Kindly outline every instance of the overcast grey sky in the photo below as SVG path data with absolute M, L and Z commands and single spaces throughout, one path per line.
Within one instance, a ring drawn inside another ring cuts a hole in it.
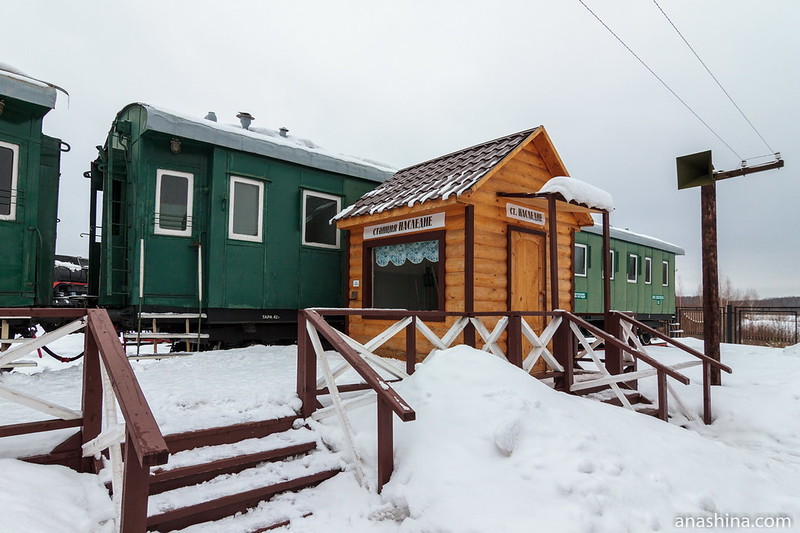
M 544 124 L 571 174 L 608 191 L 616 198 L 612 224 L 684 246 L 688 255 L 678 261 L 679 290 L 692 294 L 700 284 L 700 189 L 676 191 L 675 157 L 712 148 L 716 169 L 734 169 L 740 161 L 687 111 L 575 0 L 421 1 L 141 1 L 136 2 L 5 0 L 0 60 L 69 90 L 45 121 L 46 132 L 70 143 L 73 150 L 63 156 L 58 251 L 85 255 L 89 183 L 82 177 L 118 110 L 136 100 L 200 116 L 213 109 L 223 122 L 234 122 L 237 111 L 249 111 L 259 127 L 286 127 L 328 149 L 386 162 L 399 168 L 499 136 Z M 800 120 L 800 1 L 658 0 L 661 5 L 771 145 L 786 159 L 786 168 L 718 183 L 720 272 L 740 288 L 755 288 L 761 296 L 800 295 L 800 253 L 794 220 L 800 193 L 800 140 L 795 129 Z M 749 157 L 769 152 L 700 66 L 651 0 L 584 0 L 742 156 Z

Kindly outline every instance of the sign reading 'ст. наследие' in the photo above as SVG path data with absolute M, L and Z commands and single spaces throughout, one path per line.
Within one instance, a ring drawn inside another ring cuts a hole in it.
M 445 227 L 445 212 L 421 216 L 382 224 L 364 227 L 364 239 L 372 239 L 439 228 Z
M 532 223 L 540 225 L 545 225 L 545 213 L 527 207 L 516 205 L 511 203 L 507 203 L 506 206 L 507 217 Z

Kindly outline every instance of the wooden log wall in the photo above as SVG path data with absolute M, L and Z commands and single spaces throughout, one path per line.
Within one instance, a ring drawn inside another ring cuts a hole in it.
M 479 312 L 504 311 L 508 310 L 508 226 L 524 227 L 547 233 L 548 227 L 506 217 L 506 203 L 523 205 L 525 201 L 497 197 L 497 192 L 535 192 L 553 176 L 534 143 L 530 143 L 469 193 L 456 200 L 426 203 L 413 210 L 402 208 L 393 217 L 386 213 L 373 218 L 363 217 L 364 221 L 350 228 L 350 245 L 348 293 L 358 290 L 358 297 L 350 301 L 350 307 L 363 307 L 363 226 L 430 213 L 446 211 L 445 294 L 446 311 L 461 312 L 465 311 L 465 211 L 467 203 L 474 205 L 474 311 Z M 579 230 L 578 220 L 573 213 L 558 212 L 558 231 L 559 301 L 555 308 L 572 310 L 573 296 L 573 277 L 572 272 L 574 232 Z M 393 322 L 352 317 L 349 321 L 349 333 L 358 340 L 366 341 L 386 329 Z M 398 356 L 405 351 L 405 338 L 401 333 L 378 353 Z M 451 318 L 444 322 L 434 322 L 427 324 L 441 337 L 455 320 Z M 424 355 L 432 349 L 432 345 L 418 333 L 417 338 L 418 353 Z M 550 310 L 549 280 L 545 280 L 547 306 L 544 310 Z M 486 319 L 486 325 L 491 330 L 498 319 Z M 549 279 L 549 263 L 541 267 Z M 361 287 L 352 287 L 353 280 L 361 280 Z

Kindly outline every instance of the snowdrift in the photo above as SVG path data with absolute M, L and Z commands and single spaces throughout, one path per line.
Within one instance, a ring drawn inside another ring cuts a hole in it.
M 677 516 L 720 514 L 789 514 L 798 507 L 790 495 L 796 485 L 790 472 L 738 449 L 644 415 L 557 392 L 505 362 L 487 354 L 464 346 L 438 353 L 396 388 L 417 412 L 416 422 L 395 422 L 395 474 L 382 494 L 386 507 L 370 516 L 394 520 L 402 531 L 485 532 L 489 531 L 632 532 L 672 530 Z M 351 413 L 360 451 L 374 476 L 376 435 L 374 405 Z M 314 515 L 325 522 L 319 508 Z

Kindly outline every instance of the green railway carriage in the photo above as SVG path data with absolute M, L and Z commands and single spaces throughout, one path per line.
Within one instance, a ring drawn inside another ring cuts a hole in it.
M 4 246 L 0 257 L 0 307 L 26 307 L 51 305 L 56 232 L 61 140 L 42 134 L 43 117 L 56 105 L 56 89 L 47 84 L 31 78 L 10 67 L 0 64 L 0 242 Z
M 613 271 L 611 277 L 612 309 L 634 312 L 641 321 L 658 326 L 671 319 L 675 312 L 675 257 L 685 253 L 682 248 L 658 239 L 616 228 L 610 230 Z M 603 295 L 602 226 L 596 225 L 575 233 L 574 264 L 574 308 L 576 312 L 594 315 L 597 321 L 603 317 Z
M 295 337 L 296 309 L 313 306 L 344 306 L 345 246 L 340 232 L 328 222 L 344 206 L 350 204 L 391 175 L 391 169 L 367 161 L 328 153 L 309 142 L 272 130 L 249 128 L 250 115 L 240 114 L 241 126 L 220 125 L 211 114 L 205 119 L 192 118 L 144 104 L 130 104 L 118 113 L 103 147 L 90 172 L 93 199 L 92 228 L 100 216 L 101 233 L 93 236 L 90 252 L 90 294 L 98 294 L 99 305 L 113 310 L 121 323 L 133 326 L 140 313 L 197 313 L 214 341 L 269 341 Z

